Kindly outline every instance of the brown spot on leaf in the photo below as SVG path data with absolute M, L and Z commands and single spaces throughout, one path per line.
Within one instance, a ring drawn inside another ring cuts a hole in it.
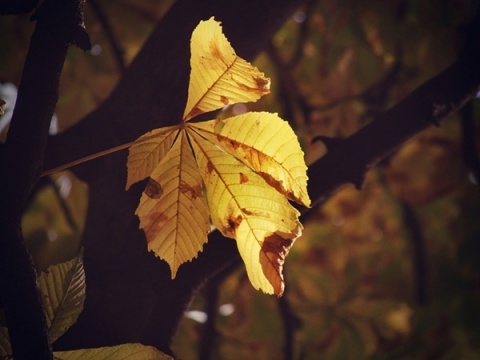
M 240 184 L 244 184 L 244 183 L 248 182 L 249 178 L 248 180 L 247 174 L 246 176 L 245 174 L 241 172 L 239 173 L 240 177 Z
M 163 193 L 163 190 L 161 186 L 158 182 L 151 178 L 149 178 L 149 181 L 144 191 L 145 194 L 149 197 L 153 199 L 159 199 Z
M 236 230 L 242 221 L 243 219 L 241 215 L 237 215 L 236 217 L 231 217 L 227 218 L 227 225 L 228 225 L 225 229 L 226 233 L 234 237 L 235 235 Z
M 261 211 L 263 210 L 253 209 L 241 208 L 242 213 L 248 216 L 256 216 L 266 218 L 270 218 L 270 214 L 267 212 Z
M 267 79 L 263 79 L 259 77 L 253 79 L 255 82 L 256 87 L 250 87 L 242 83 L 238 82 L 237 83 L 238 86 L 243 90 L 254 93 L 260 96 L 270 93 L 270 81 Z
M 279 192 L 284 195 L 290 200 L 296 201 L 296 202 L 301 204 L 303 203 L 300 198 L 293 193 L 293 192 L 288 190 L 284 187 L 283 182 L 276 179 L 268 173 L 264 172 L 258 172 L 258 173 L 268 184 L 274 188 Z
M 190 113 L 187 117 L 188 118 L 192 118 L 201 114 L 205 112 L 204 111 L 196 107 L 192 109 Z
M 223 57 L 217 46 L 217 42 L 215 41 L 210 41 L 209 47 L 211 52 L 213 56 L 214 57 L 223 60 Z
M 273 177 L 273 176 L 268 173 L 264 172 L 259 172 L 259 174 L 269 185 L 273 187 L 278 191 L 282 193 L 284 193 L 283 184 L 283 182 L 279 181 Z
M 266 253 L 270 253 L 281 260 L 282 263 L 290 248 L 294 240 L 282 238 L 279 234 L 272 234 L 266 237 L 262 245 L 262 250 Z
M 163 224 L 169 220 L 169 217 L 163 212 L 153 212 L 148 215 L 144 221 L 142 228 L 144 229 L 147 241 L 147 243 L 153 241 L 162 229 Z
M 253 215 L 253 212 L 245 208 L 241 208 L 241 210 L 245 215 L 249 216 Z
M 221 52 L 218 47 L 218 42 L 214 40 L 212 41 L 211 41 L 209 45 L 210 51 L 213 57 L 219 59 L 224 65 L 228 67 L 228 65 L 226 61 L 225 62 L 225 58 Z
M 184 182 L 181 182 L 179 186 L 179 188 L 180 192 L 187 195 L 188 196 L 192 199 L 194 199 L 201 195 L 201 187 L 198 185 L 192 188 L 192 187 Z
M 271 274 L 268 278 L 274 289 L 274 293 L 279 297 L 283 295 L 284 287 L 283 273 L 282 275 L 284 261 L 295 239 L 287 239 L 276 233 L 266 236 L 261 246 L 260 261 L 264 274 Z M 275 271 L 276 275 L 272 275 L 271 270 L 272 266 Z
M 240 224 L 243 220 L 243 219 L 242 215 L 237 213 L 237 215 L 235 215 L 237 208 L 233 207 L 234 206 L 229 205 L 226 211 L 225 222 L 224 222 L 222 231 L 223 235 L 231 238 L 235 238 L 236 229 L 237 229 Z
M 269 90 L 270 86 L 270 80 L 268 79 L 258 77 L 254 79 L 256 83 L 258 89 Z
M 229 104 L 229 99 L 225 96 L 221 95 L 220 97 L 220 101 L 224 104 L 226 105 Z
M 210 161 L 208 161 L 207 164 L 207 168 L 208 174 L 211 174 L 214 169 L 213 163 Z

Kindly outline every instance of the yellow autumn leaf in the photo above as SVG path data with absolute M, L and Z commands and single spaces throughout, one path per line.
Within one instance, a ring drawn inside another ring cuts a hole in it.
M 295 134 L 287 122 L 279 118 L 277 114 L 265 112 L 250 112 L 232 117 L 225 120 L 217 120 L 207 121 L 191 125 L 206 138 L 213 142 L 217 142 L 223 149 L 244 163 L 265 179 L 268 183 L 290 199 L 308 207 L 311 203 L 306 189 L 307 181 L 306 171 L 307 167 L 304 161 L 304 156 L 299 143 Z
M 173 279 L 180 265 L 193 259 L 207 241 L 207 235 L 210 230 L 210 225 L 208 216 L 209 212 L 202 193 L 201 178 L 190 147 L 187 141 L 185 132 L 182 131 L 171 148 L 151 172 L 149 182 L 142 196 L 136 212 L 140 219 L 140 226 L 145 232 L 148 244 L 148 248 L 170 265 Z
M 151 131 L 137 139 L 131 147 L 127 163 L 128 170 L 127 189 L 134 183 L 149 176 L 149 180 L 136 211 L 148 242 L 148 249 L 169 263 L 173 279 L 180 265 L 195 258 L 208 239 L 210 220 L 224 235 L 235 239 L 253 286 L 267 293 L 280 296 L 284 291 L 283 263 L 294 241 L 301 233 L 302 227 L 298 219 L 300 213 L 290 204 L 289 199 L 309 207 L 310 203 L 306 188 L 307 177 L 303 154 L 295 134 L 288 124 L 275 114 L 265 113 L 249 113 L 224 120 L 213 120 L 200 123 L 186 122 L 196 115 L 239 102 L 254 101 L 269 91 L 269 80 L 253 66 L 237 56 L 222 32 L 219 23 L 212 19 L 201 22 L 193 32 L 191 42 L 191 71 L 188 100 L 181 125 Z
M 126 189 L 127 191 L 132 184 L 144 179 L 150 175 L 153 170 L 170 149 L 177 134 L 178 126 L 173 126 L 153 130 L 139 137 L 130 148 L 127 164 L 128 171 Z
M 301 233 L 302 227 L 298 220 L 299 212 L 290 205 L 287 199 L 247 166 L 209 141 L 192 131 L 188 131 L 191 136 L 191 141 L 205 187 L 209 204 L 214 204 L 210 212 L 212 221 L 224 236 L 236 239 L 240 254 L 246 265 L 247 273 L 252 284 L 256 289 L 260 289 L 267 293 L 281 295 L 284 288 L 282 269 L 285 257 L 294 241 Z
M 270 92 L 270 80 L 255 67 L 243 59 L 237 56 L 234 50 L 223 33 L 220 24 L 211 18 L 207 21 L 201 21 L 192 34 L 191 41 L 191 71 L 187 102 L 184 114 L 184 120 L 188 120 L 197 115 L 218 109 L 228 104 L 253 101 Z

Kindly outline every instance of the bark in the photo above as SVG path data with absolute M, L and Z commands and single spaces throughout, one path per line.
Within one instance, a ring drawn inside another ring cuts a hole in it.
M 94 347 L 136 341 L 152 345 L 167 352 L 179 321 L 197 288 L 206 280 L 238 258 L 235 243 L 222 237 L 218 232 L 212 234 L 199 258 L 181 267 L 175 280 L 171 281 L 168 266 L 147 252 L 144 235 L 138 228 L 138 220 L 134 214 L 143 184 L 137 185 L 125 193 L 127 151 L 123 151 L 71 168 L 75 173 L 89 183 L 90 204 L 84 236 L 87 297 L 85 308 L 78 321 L 58 343 L 58 348 Z M 213 15 L 224 24 L 225 33 L 240 56 L 251 59 L 264 47 L 275 31 L 295 8 L 300 1 L 281 2 L 271 1 L 207 1 L 179 0 L 157 27 L 110 97 L 101 106 L 68 132 L 49 140 L 47 169 L 96 152 L 131 141 L 152 128 L 174 124 L 180 121 L 186 99 L 189 70 L 189 40 L 191 32 L 198 22 Z M 372 166 L 418 132 L 451 114 L 474 96 L 480 85 L 478 42 L 472 41 L 468 47 L 472 50 L 463 54 L 456 63 L 413 93 L 395 107 L 348 139 L 340 141 L 327 141 L 328 153 L 309 168 L 309 192 L 317 205 L 341 184 L 352 182 L 360 186 L 365 172 Z
M 44 2 L 36 14 L 37 21 L 26 60 L 7 139 L 0 155 L 0 194 L 2 210 L 0 217 L 0 284 L 2 299 L 14 357 L 18 359 L 51 359 L 52 355 L 34 265 L 25 245 L 21 230 L 21 216 L 31 189 L 39 178 L 43 167 L 43 159 L 50 122 L 58 96 L 58 88 L 60 75 L 68 45 L 76 41 L 83 42 L 86 35 L 79 37 L 82 32 L 82 1 L 49 0 Z

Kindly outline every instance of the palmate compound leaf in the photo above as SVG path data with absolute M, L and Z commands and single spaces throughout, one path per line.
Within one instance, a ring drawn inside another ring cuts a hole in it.
M 270 82 L 258 69 L 237 56 L 221 31 L 220 25 L 212 19 L 201 22 L 193 32 L 191 42 L 191 72 L 188 98 L 182 125 L 154 130 L 137 139 L 131 147 L 127 163 L 128 171 L 127 188 L 139 180 L 150 178 L 136 212 L 140 219 L 140 227 L 145 231 L 149 249 L 169 263 L 173 279 L 181 263 L 194 259 L 207 241 L 207 234 L 210 228 L 208 216 L 224 235 L 236 239 L 239 251 L 246 265 L 248 275 L 254 287 L 267 293 L 281 295 L 284 288 L 282 269 L 285 258 L 294 241 L 301 234 L 302 226 L 298 220 L 299 212 L 292 207 L 287 198 L 309 207 L 310 201 L 306 189 L 306 167 L 301 150 L 293 130 L 275 114 L 259 113 L 195 124 L 186 121 L 197 115 L 239 102 L 254 101 L 268 92 Z M 203 195 L 203 191 L 207 194 L 208 204 Z

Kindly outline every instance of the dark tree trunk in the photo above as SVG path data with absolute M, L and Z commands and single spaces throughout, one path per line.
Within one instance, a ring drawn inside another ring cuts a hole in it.
M 88 37 L 82 28 L 83 20 L 83 1 L 46 0 L 36 12 L 37 23 L 31 39 L 18 92 L 18 96 L 6 142 L 0 154 L 0 195 L 2 211 L 0 215 L 0 286 L 3 306 L 13 353 L 14 359 L 51 359 L 52 355 L 35 269 L 31 258 L 26 248 L 21 229 L 21 217 L 30 191 L 40 176 L 43 166 L 43 160 L 50 122 L 58 97 L 59 80 L 68 45 L 76 42 L 87 43 Z M 24 2 L 17 10 L 27 11 L 34 2 Z

